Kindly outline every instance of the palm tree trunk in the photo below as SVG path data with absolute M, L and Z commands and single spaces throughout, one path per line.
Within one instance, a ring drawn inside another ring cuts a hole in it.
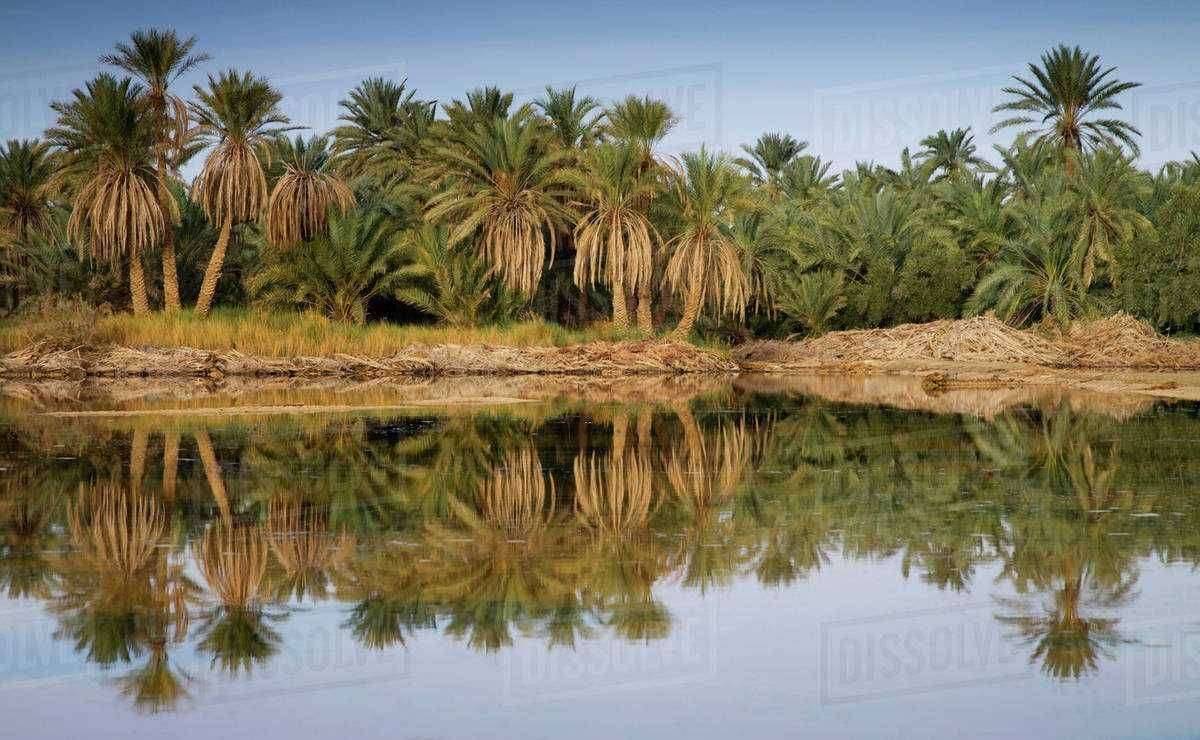
M 222 269 L 231 233 L 232 224 L 231 220 L 226 220 L 222 225 L 217 241 L 206 269 L 196 304 L 195 313 L 201 317 L 207 316 L 211 308 Z
M 194 434 L 205 475 L 222 520 L 227 525 L 232 523 L 232 513 L 227 494 L 221 474 L 221 469 L 217 460 L 210 436 L 205 429 Z
M 179 293 L 174 241 L 174 220 L 168 217 L 162 247 L 161 255 L 163 276 L 164 308 L 165 312 L 177 312 L 181 307 Z M 157 168 L 159 196 L 160 203 L 164 216 L 173 213 L 172 204 L 168 199 L 173 197 L 166 184 L 166 161 L 161 151 L 158 155 Z
M 176 431 L 169 431 L 164 433 L 163 469 L 162 488 L 164 499 L 169 502 L 173 502 L 175 497 L 177 480 L 178 459 L 180 444 L 180 433 Z
M 145 276 L 140 253 L 134 252 L 130 254 L 129 278 L 132 309 L 135 315 L 142 315 L 149 312 L 149 306 L 146 288 Z
M 701 296 L 698 279 L 693 279 L 686 292 L 683 312 L 679 322 L 671 338 L 680 341 L 686 341 L 689 337 L 699 316 L 701 305 Z
M 612 322 L 615 327 L 619 329 L 623 329 L 628 328 L 628 315 L 625 290 L 621 282 L 614 281 L 612 287 Z
M 644 333 L 651 336 L 654 332 L 650 294 L 648 289 L 639 289 L 637 296 L 637 305 L 636 312 L 638 328 Z
M 149 432 L 145 429 L 135 429 L 132 433 L 129 465 L 130 469 L 130 484 L 131 494 L 135 497 L 140 496 L 142 480 L 144 476 L 149 440 Z

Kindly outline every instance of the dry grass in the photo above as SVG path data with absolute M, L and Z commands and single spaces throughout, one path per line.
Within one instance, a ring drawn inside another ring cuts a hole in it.
M 562 346 L 590 341 L 634 339 L 640 336 L 636 331 L 619 331 L 603 326 L 585 331 L 571 331 L 555 324 L 533 321 L 498 326 L 474 327 L 424 326 L 377 323 L 360 326 L 336 322 L 317 315 L 258 311 L 217 311 L 203 319 L 188 312 L 136 316 L 125 314 L 95 317 L 93 330 L 87 338 L 96 344 L 140 348 L 172 348 L 183 347 L 214 351 L 234 350 L 251 355 L 267 357 L 330 357 L 341 354 L 378 358 L 391 356 L 404 347 L 416 344 L 484 344 L 520 347 L 541 346 Z M 11 352 L 42 341 L 56 339 L 65 318 L 51 314 L 8 322 L 0 333 L 0 350 Z

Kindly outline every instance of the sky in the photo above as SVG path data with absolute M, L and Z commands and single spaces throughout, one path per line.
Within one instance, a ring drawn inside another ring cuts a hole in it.
M 1056 43 L 1079 44 L 1119 69 L 1118 77 L 1144 83 L 1125 97 L 1125 117 L 1142 129 L 1142 165 L 1151 168 L 1200 150 L 1200 2 L 1146 2 L 1137 6 L 1109 1 L 972 3 L 879 1 L 871 3 L 827 2 L 602 2 L 587 4 L 532 2 L 383 2 L 379 0 L 286 0 L 178 2 L 171 0 L 113 0 L 105 4 L 51 0 L 0 0 L 0 139 L 38 135 L 52 120 L 48 105 L 101 70 L 96 59 L 137 27 L 168 26 L 195 37 L 213 60 L 185 81 L 184 91 L 218 68 L 235 67 L 270 77 L 286 95 L 285 108 L 295 123 L 323 131 L 337 124 L 339 99 L 365 76 L 405 78 L 421 97 L 447 101 L 478 85 L 495 84 L 515 92 L 519 101 L 535 98 L 547 84 L 571 85 L 606 102 L 630 93 L 667 99 L 683 120 L 663 147 L 668 153 L 703 146 L 729 151 L 767 131 L 789 132 L 841 169 L 863 159 L 896 164 L 900 150 L 938 129 L 971 126 L 981 150 L 990 155 L 992 143 L 1011 141 L 1012 132 L 990 133 L 1005 83 Z

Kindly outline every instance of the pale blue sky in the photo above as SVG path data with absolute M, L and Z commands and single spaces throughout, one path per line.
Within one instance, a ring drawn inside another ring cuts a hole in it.
M 862 158 L 895 163 L 900 148 L 939 128 L 972 125 L 982 146 L 1011 137 L 988 135 L 1003 83 L 1049 46 L 1062 42 L 1082 45 L 1120 68 L 1120 77 L 1145 83 L 1127 99 L 1128 117 L 1145 130 L 1143 164 L 1151 167 L 1200 149 L 1200 54 L 1195 52 L 1200 12 L 1197 3 L 1147 3 L 1135 9 L 1116 2 L 1013 2 L 966 9 L 956 2 L 797 3 L 621 2 L 572 7 L 570 3 L 407 3 L 370 0 L 176 3 L 171 1 L 117 0 L 102 9 L 94 3 L 5 0 L 0 10 L 0 137 L 35 135 L 51 121 L 47 105 L 97 71 L 96 57 L 135 27 L 166 24 L 199 37 L 201 47 L 215 57 L 206 69 L 241 66 L 273 78 L 288 95 L 287 108 L 297 122 L 322 130 L 333 125 L 343 93 L 366 75 L 405 77 L 424 96 L 446 100 L 482 83 L 498 84 L 531 98 L 547 83 L 571 84 L 607 100 L 631 92 L 666 97 L 685 118 L 668 150 L 707 144 L 729 150 L 767 130 L 787 130 L 842 167 Z

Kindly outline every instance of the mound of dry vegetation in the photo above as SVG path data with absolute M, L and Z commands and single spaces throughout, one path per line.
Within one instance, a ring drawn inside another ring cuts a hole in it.
M 989 316 L 903 325 L 885 329 L 834 332 L 796 342 L 752 342 L 735 349 L 734 358 L 744 371 L 777 372 L 796 370 L 868 371 L 917 363 L 982 367 L 1012 365 L 1064 368 L 1200 370 L 1200 341 L 1170 339 L 1155 332 L 1151 326 L 1123 313 L 1102 319 L 1075 323 L 1068 332 L 1045 333 L 1014 328 Z

